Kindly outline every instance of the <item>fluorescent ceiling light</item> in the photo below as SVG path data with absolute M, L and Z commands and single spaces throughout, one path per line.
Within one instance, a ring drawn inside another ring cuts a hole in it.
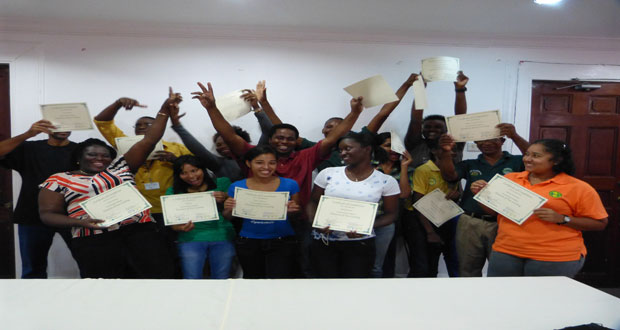
M 563 0 L 534 0 L 535 3 L 541 5 L 555 5 L 561 2 Z

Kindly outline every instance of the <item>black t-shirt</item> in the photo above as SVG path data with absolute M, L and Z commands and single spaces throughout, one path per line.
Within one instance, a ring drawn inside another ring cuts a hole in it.
M 4 157 L 0 159 L 0 166 L 17 171 L 21 175 L 22 182 L 19 196 L 16 207 L 14 212 L 13 221 L 20 224 L 41 224 L 38 209 L 38 195 L 39 189 L 38 185 L 43 182 L 50 176 L 56 173 L 68 171 L 74 168 L 70 162 L 70 155 L 77 145 L 76 143 L 72 142 L 65 146 L 52 146 L 47 143 L 47 139 L 37 141 L 27 141 L 21 144 L 15 149 Z

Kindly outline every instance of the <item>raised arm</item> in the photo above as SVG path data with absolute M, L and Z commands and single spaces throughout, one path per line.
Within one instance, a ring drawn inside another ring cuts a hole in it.
M 162 138 L 172 108 L 178 108 L 178 104 L 183 100 L 179 93 L 174 93 L 171 87 L 169 89 L 169 97 L 165 100 L 152 125 L 146 132 L 144 138 L 131 147 L 124 156 L 132 172 L 136 172 L 140 166 L 144 163 L 157 142 Z
M 46 120 L 39 120 L 31 125 L 28 131 L 14 137 L 1 141 L 0 142 L 0 157 L 2 157 L 14 150 L 22 143 L 28 139 L 42 133 L 52 134 L 51 129 L 55 128 L 53 124 Z
M 441 151 L 439 156 L 439 160 L 438 164 L 441 172 L 442 177 L 448 182 L 453 182 L 458 180 L 458 176 L 452 157 L 452 150 L 456 144 L 450 135 L 444 133 L 439 139 L 439 144 Z
M 414 100 L 411 107 L 411 116 L 407 132 L 404 139 L 404 143 L 407 150 L 413 150 L 418 144 L 422 142 L 422 133 L 423 109 L 417 110 L 415 108 L 415 100 Z
M 455 100 L 455 115 L 463 114 L 467 114 L 467 106 L 466 97 L 465 93 L 467 90 L 466 86 L 470 78 L 464 75 L 462 71 L 459 71 L 457 77 L 457 81 L 454 82 L 456 95 Z
M 129 98 L 123 97 L 117 100 L 101 111 L 98 115 L 94 117 L 95 120 L 100 121 L 109 121 L 113 120 L 118 111 L 122 106 L 127 110 L 133 109 L 133 107 L 137 107 L 146 108 L 146 105 L 140 104 L 137 100 Z
M 396 96 L 398 97 L 398 100 L 390 103 L 386 103 L 367 125 L 367 129 L 373 133 L 377 133 L 380 128 L 385 121 L 393 111 L 399 104 L 404 96 L 408 90 L 412 85 L 418 75 L 413 73 L 412 73 L 404 83 L 400 87 L 396 92 Z
M 409 181 L 408 170 L 413 160 L 409 152 L 405 151 L 405 153 L 402 158 L 400 164 L 401 164 L 399 184 L 400 190 L 401 191 L 400 196 L 401 199 L 405 199 L 411 196 L 411 185 Z
M 529 142 L 517 134 L 516 130 L 513 124 L 503 123 L 496 126 L 500 129 L 500 135 L 505 136 L 511 139 L 517 146 L 523 155 L 529 147 Z
M 363 109 L 362 100 L 362 96 L 357 98 L 352 98 L 350 102 L 351 110 L 349 114 L 344 118 L 342 122 L 329 132 L 328 136 L 323 139 L 320 148 L 320 152 L 322 156 L 327 157 L 331 152 L 332 148 L 340 138 L 346 134 L 350 131 L 357 120 Z
M 255 91 L 246 89 L 242 97 L 245 101 L 250 102 L 253 109 L 254 114 L 258 122 L 261 129 L 261 136 L 258 143 L 259 145 L 268 143 L 268 134 L 273 124 L 270 119 L 265 112 L 260 106 L 258 101 L 258 97 Z M 271 108 L 272 113 L 275 114 Z
M 204 162 L 206 167 L 211 171 L 215 171 L 220 168 L 221 164 L 217 156 L 212 153 L 201 143 L 188 131 L 182 126 L 180 122 L 175 125 L 174 115 L 171 115 L 171 119 L 173 123 L 172 127 L 174 131 L 178 134 L 182 141 L 189 151 Z
M 275 112 L 267 99 L 267 94 L 265 84 L 265 80 L 257 82 L 256 90 L 256 94 L 259 102 L 265 113 L 270 120 L 273 125 L 283 124 L 279 117 L 275 113 Z

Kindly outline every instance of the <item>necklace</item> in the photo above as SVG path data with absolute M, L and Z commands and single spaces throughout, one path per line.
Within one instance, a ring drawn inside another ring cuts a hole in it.
M 361 180 L 363 181 L 364 180 L 370 176 L 374 170 L 375 169 L 371 168 L 369 173 L 365 173 L 365 174 L 359 177 L 353 173 L 347 168 L 345 166 L 345 172 L 348 173 L 348 176 L 353 178 L 353 181 L 358 182 Z

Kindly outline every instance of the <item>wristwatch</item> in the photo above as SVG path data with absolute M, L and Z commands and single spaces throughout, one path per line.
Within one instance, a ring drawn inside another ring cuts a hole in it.
M 563 225 L 569 223 L 571 220 L 569 216 L 564 216 L 564 217 L 563 221 L 558 223 L 558 225 Z

